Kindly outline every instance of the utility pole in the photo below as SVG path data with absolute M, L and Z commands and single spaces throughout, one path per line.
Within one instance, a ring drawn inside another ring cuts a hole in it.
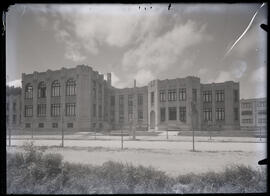
M 195 151 L 195 147 L 194 134 L 194 113 L 196 113 L 196 109 L 195 104 L 192 100 L 191 105 L 191 118 L 192 132 L 192 137 L 193 147 L 193 151 Z
M 34 127 L 34 119 L 32 119 L 32 128 L 31 137 L 33 140 Z M 34 117 L 33 116 L 33 118 L 34 118 Z
M 133 100 L 133 107 L 134 111 L 133 112 L 132 125 L 133 139 L 134 140 L 136 140 L 136 131 L 135 133 L 136 129 L 135 120 L 136 116 L 135 111 L 136 113 L 136 106 L 135 108 L 136 104 L 134 100 L 135 100 L 135 91 L 134 93 L 136 86 L 136 80 L 134 80 L 134 86 L 132 96 L 133 96 L 132 100 L 133 98 L 132 102 Z
M 64 105 L 62 109 L 61 107 L 61 112 L 62 110 L 61 114 L 62 112 L 61 117 L 61 122 L 62 126 L 61 126 L 62 140 L 61 147 L 64 147 L 64 130 L 63 126 L 64 126 L 63 120 L 64 110 Z
M 121 148 L 123 151 L 123 126 L 121 124 Z
M 10 126 L 8 126 L 9 140 L 9 146 L 11 146 L 11 130 Z M 10 124 L 10 123 L 9 122 L 9 124 Z

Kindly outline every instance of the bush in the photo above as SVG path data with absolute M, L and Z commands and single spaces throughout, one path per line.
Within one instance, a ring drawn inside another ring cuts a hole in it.
M 209 172 L 198 175 L 191 173 L 173 178 L 166 175 L 165 172 L 159 171 L 151 167 L 135 166 L 126 163 L 126 164 L 109 161 L 100 166 L 76 164 L 63 162 L 63 157 L 58 154 L 44 154 L 30 143 L 25 145 L 25 153 L 7 153 L 7 193 L 24 194 L 88 194 L 143 193 L 219 193 L 254 192 L 266 192 L 266 169 L 257 170 L 241 165 L 235 165 L 227 168 L 222 172 Z

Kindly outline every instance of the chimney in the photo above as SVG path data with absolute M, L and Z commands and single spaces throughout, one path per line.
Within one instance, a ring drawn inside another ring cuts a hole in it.
M 110 86 L 111 86 L 111 73 L 107 73 L 107 81 Z
M 136 80 L 134 80 L 134 89 L 136 86 Z

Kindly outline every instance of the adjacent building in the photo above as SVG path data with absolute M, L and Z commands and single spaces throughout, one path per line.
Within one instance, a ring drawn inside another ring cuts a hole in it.
M 183 78 L 160 80 L 152 80 L 147 86 L 137 87 L 134 80 L 134 87 L 121 89 L 111 86 L 111 74 L 107 73 L 107 80 L 104 79 L 104 75 L 99 73 L 88 66 L 84 65 L 78 65 L 77 67 L 68 69 L 64 68 L 54 71 L 48 70 L 45 72 L 35 72 L 31 74 L 22 74 L 22 91 L 20 95 L 21 107 L 21 125 L 23 129 L 48 130 L 58 130 L 62 129 L 75 131 L 112 130 L 126 129 L 134 127 L 138 130 L 165 130 L 170 127 L 176 127 L 181 130 L 206 130 L 210 127 L 214 127 L 219 130 L 226 129 L 240 129 L 240 119 L 239 112 L 240 108 L 239 93 L 239 83 L 228 81 L 223 83 L 201 84 L 200 78 L 191 76 Z
M 6 123 L 7 127 L 12 127 L 13 129 L 17 129 L 21 127 L 21 88 L 7 87 L 6 90 Z
M 266 129 L 267 121 L 267 104 L 266 98 L 258 98 L 256 99 L 242 99 L 240 100 L 241 104 L 240 114 L 240 124 L 242 129 L 254 129 L 261 128 Z

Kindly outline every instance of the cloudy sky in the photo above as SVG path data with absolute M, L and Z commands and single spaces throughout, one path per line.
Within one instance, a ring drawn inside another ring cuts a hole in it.
M 252 98 L 266 96 L 266 56 L 267 33 L 259 27 L 261 23 L 267 24 L 267 5 L 260 8 L 249 29 L 228 55 L 224 56 L 229 49 L 245 30 L 261 4 L 172 4 L 170 11 L 167 4 L 115 5 L 99 5 L 91 4 L 69 5 L 22 4 L 11 6 L 6 15 L 7 37 L 6 42 L 6 72 L 9 84 L 20 84 L 21 73 L 32 73 L 36 71 L 56 70 L 62 67 L 70 68 L 82 64 L 88 65 L 102 73 L 112 72 L 112 79 L 113 85 L 120 88 L 132 86 L 133 79 L 137 79 L 138 86 L 146 85 L 153 79 L 161 79 L 183 77 L 190 75 L 201 77 L 201 83 L 223 82 L 229 79 L 240 83 L 240 98 Z

